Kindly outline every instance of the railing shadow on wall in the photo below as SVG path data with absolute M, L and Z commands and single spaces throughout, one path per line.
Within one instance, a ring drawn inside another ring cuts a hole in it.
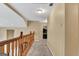
M 34 32 L 32 33 L 31 31 L 30 34 L 24 35 L 23 36 L 23 32 L 21 32 L 19 37 L 15 38 L 2 41 L 0 41 L 0 49 L 1 53 L 0 51 L 1 56 L 5 56 L 4 55 L 8 56 L 12 55 L 12 56 L 16 55 L 14 56 L 26 56 L 34 41 Z M 3 51 L 6 50 L 6 53 Z M 5 47 L 6 45 L 6 49 Z

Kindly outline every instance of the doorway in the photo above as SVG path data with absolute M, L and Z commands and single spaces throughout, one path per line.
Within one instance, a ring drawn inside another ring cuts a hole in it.
M 47 39 L 47 26 L 44 26 L 43 29 L 43 39 Z
M 14 37 L 14 30 L 7 30 L 7 39 L 15 38 Z

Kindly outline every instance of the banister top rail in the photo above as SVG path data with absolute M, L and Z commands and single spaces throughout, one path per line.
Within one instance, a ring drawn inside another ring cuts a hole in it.
M 2 46 L 9 43 L 17 40 L 21 38 L 19 37 L 15 38 L 14 38 L 6 40 L 0 41 L 0 46 Z
M 0 41 L 0 46 L 2 46 L 9 43 L 17 40 L 21 38 L 22 37 L 18 37 L 14 38 L 6 40 Z M 25 35 L 21 36 L 24 37 L 31 35 L 29 34 Z

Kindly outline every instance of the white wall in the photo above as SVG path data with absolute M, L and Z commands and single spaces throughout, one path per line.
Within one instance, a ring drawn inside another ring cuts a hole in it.
M 28 32 L 32 31 L 35 32 L 35 41 L 42 40 L 43 38 L 42 39 L 43 33 L 43 25 L 46 25 L 44 23 L 35 21 L 31 21 L 27 27 L 28 31 L 27 29 Z
M 5 40 L 6 40 L 7 36 L 6 38 L 6 29 L 0 29 L 0 41 Z
M 14 30 L 14 37 L 16 37 L 20 36 L 20 32 L 22 31 L 24 35 L 27 34 L 27 20 L 25 23 L 23 19 L 18 19 L 20 18 L 16 19 L 12 20 L 14 19 L 5 19 L 7 20 L 3 19 L 0 18 L 0 40 L 6 40 L 7 38 L 7 30 Z
M 29 34 L 27 32 L 27 28 L 17 28 L 19 29 L 14 29 L 15 31 L 14 37 L 16 37 L 20 36 L 20 32 L 23 32 L 23 35 Z
M 7 30 L 14 30 L 14 37 L 16 37 L 20 36 L 20 32 L 22 31 L 24 35 L 29 34 L 27 32 L 27 28 L 0 28 L 0 41 L 8 39 L 7 38 Z
M 64 4 L 60 3 L 62 4 L 54 4 L 52 10 L 52 11 L 48 19 L 48 37 L 47 44 L 49 48 L 53 55 L 57 56 L 61 55 L 59 56 L 65 55 L 65 9 Z
M 18 19 L 13 19 L 15 20 L 11 19 L 13 20 L 4 19 L 0 19 L 0 27 L 18 27 L 16 28 L 23 27 L 27 27 L 24 21 L 25 20 L 20 19 L 22 20 Z
M 18 14 L 13 11 L 8 7 L 4 4 L 2 3 L 0 3 L 0 15 L 1 13 L 0 18 L 0 28 L 3 27 L 18 27 L 16 28 L 23 27 L 27 27 L 23 19 L 24 18 L 21 18 Z

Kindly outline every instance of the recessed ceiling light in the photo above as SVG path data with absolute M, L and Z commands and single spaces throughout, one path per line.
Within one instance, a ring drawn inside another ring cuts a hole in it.
M 38 8 L 35 12 L 39 14 L 43 14 L 46 13 L 46 10 L 42 8 Z

